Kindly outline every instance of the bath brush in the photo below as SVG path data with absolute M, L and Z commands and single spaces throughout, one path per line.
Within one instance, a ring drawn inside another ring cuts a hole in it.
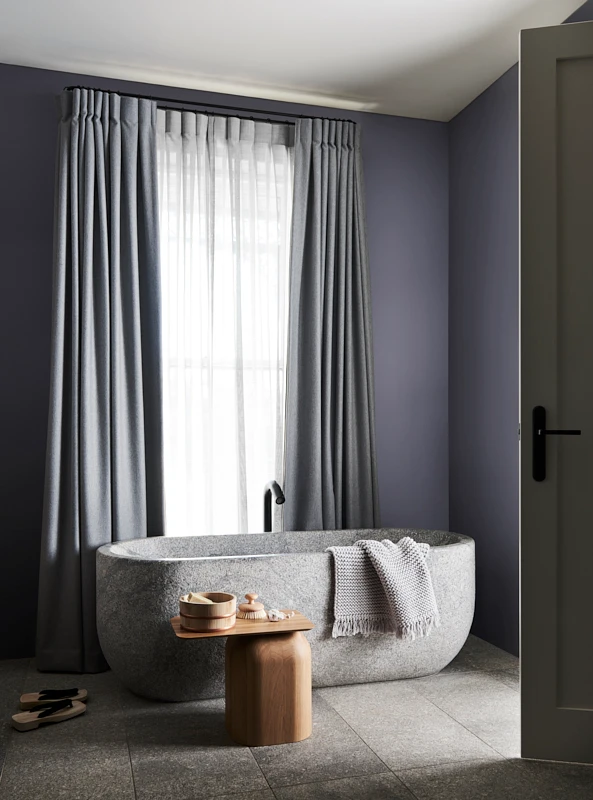
M 258 595 L 254 593 L 249 593 L 244 596 L 249 601 L 239 605 L 236 616 L 238 618 L 252 620 L 263 619 L 267 619 L 267 614 L 262 603 L 255 602 L 257 599 Z

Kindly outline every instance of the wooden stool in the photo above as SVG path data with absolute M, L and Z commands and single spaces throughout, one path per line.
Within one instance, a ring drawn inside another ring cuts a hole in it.
M 283 633 L 255 636 L 228 637 L 226 647 L 226 727 L 231 737 L 238 743 L 250 746 L 273 745 L 300 741 L 309 737 L 312 731 L 312 702 L 311 647 L 301 632 L 287 632 Z
M 266 746 L 300 741 L 309 737 L 312 731 L 311 647 L 301 631 L 313 629 L 313 623 L 297 611 L 292 618 L 279 621 L 237 619 L 235 627 L 228 630 L 195 633 L 181 629 L 179 616 L 170 620 L 177 637 L 185 639 L 206 638 L 227 636 L 226 651 L 225 682 L 226 707 L 225 714 L 227 731 L 233 740 L 246 746 Z

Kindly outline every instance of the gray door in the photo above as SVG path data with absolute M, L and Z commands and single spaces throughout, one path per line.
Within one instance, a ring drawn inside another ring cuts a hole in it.
M 593 763 L 593 22 L 524 31 L 521 37 L 521 485 L 521 571 L 522 757 Z M 581 431 L 580 436 L 559 431 Z

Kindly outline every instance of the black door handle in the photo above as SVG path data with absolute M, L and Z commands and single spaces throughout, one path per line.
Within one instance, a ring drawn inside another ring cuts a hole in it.
M 546 479 L 546 435 L 581 435 L 581 430 L 572 429 L 558 430 L 550 430 L 546 429 L 546 412 L 544 406 L 537 406 L 533 408 L 532 417 L 533 448 L 532 461 L 532 475 L 534 480 L 540 482 Z

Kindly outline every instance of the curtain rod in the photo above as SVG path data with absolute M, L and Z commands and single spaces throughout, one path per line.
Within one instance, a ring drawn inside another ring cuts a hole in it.
M 217 116 L 231 117 L 235 116 L 246 119 L 254 119 L 246 114 L 249 112 L 259 115 L 266 115 L 265 121 L 272 123 L 276 121 L 269 119 L 269 114 L 283 117 L 305 119 L 311 118 L 307 115 L 269 110 L 250 109 L 242 107 L 238 107 L 197 101 L 180 100 L 178 101 L 173 98 L 158 97 L 150 95 L 145 95 L 120 92 L 112 92 L 108 90 L 85 86 L 69 86 L 64 88 L 65 91 L 71 91 L 75 89 L 84 89 L 90 91 L 100 91 L 118 94 L 119 96 L 150 100 L 159 103 L 168 103 L 172 102 L 180 104 L 175 106 L 159 105 L 162 110 L 189 111 L 195 112 L 195 109 L 188 109 L 183 107 L 184 103 L 205 108 L 224 109 L 243 112 L 243 115 L 221 113 Z M 349 122 L 356 124 L 353 120 L 347 119 L 328 117 L 319 117 L 320 119 L 343 122 Z

